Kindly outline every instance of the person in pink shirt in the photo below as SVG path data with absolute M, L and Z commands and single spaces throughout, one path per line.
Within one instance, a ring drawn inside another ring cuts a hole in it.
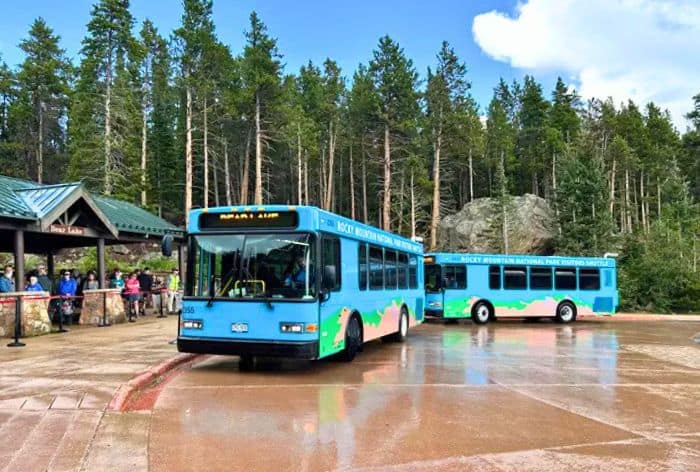
M 130 275 L 125 284 L 124 294 L 129 302 L 130 305 L 133 304 L 133 310 L 129 310 L 128 314 L 130 322 L 133 322 L 139 312 L 139 301 L 141 296 L 140 289 L 140 284 L 137 277 L 137 273 L 133 271 Z

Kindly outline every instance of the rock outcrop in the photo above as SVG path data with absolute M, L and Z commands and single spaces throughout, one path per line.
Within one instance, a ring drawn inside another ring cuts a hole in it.
M 488 253 L 497 253 L 501 251 L 502 243 L 502 234 L 497 213 L 498 209 L 497 202 L 490 198 L 479 198 L 465 205 L 462 210 L 455 214 L 447 216 L 440 222 L 438 230 L 438 250 L 453 252 Z M 508 213 L 508 236 L 509 254 L 532 254 L 547 255 L 552 253 L 556 230 L 555 216 L 554 212 L 543 198 L 530 194 L 512 198 Z

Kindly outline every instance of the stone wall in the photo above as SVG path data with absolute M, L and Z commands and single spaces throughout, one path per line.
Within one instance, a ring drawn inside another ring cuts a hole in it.
M 86 290 L 82 293 L 84 295 L 79 324 L 83 324 L 96 325 L 101 323 L 103 319 L 103 298 L 106 294 L 107 319 L 109 324 L 122 323 L 126 321 L 125 308 L 120 289 L 98 289 L 96 290 Z
M 17 292 L 8 294 L 0 294 L 0 337 L 14 337 L 15 325 L 16 295 L 23 296 L 21 320 L 22 324 L 21 337 L 29 337 L 51 333 L 51 322 L 48 315 L 49 294 L 45 292 Z

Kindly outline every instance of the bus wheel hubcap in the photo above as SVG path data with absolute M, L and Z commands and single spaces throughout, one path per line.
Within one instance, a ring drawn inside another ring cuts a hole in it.
M 401 328 L 401 334 L 405 336 L 407 332 L 407 318 L 405 314 L 403 313 L 402 312 L 401 319 L 401 325 L 400 330 Z
M 481 305 L 477 311 L 477 314 L 480 320 L 483 320 L 488 318 L 489 314 L 488 309 L 487 307 L 482 305 L 482 307 Z
M 561 308 L 561 318 L 567 320 L 571 318 L 573 314 L 571 307 L 567 306 L 565 306 Z

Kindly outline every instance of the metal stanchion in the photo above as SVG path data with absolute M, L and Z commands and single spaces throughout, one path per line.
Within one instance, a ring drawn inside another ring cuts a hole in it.
M 65 328 L 64 329 L 63 320 L 63 299 L 59 298 L 58 316 L 59 318 L 59 327 L 58 332 L 61 333 L 69 332 L 69 330 Z
M 98 322 L 98 327 L 107 327 L 111 326 L 107 319 L 107 305 L 106 300 L 107 296 L 107 292 L 102 292 L 103 298 L 103 316 L 102 320 L 99 324 Z
M 160 290 L 159 299 L 160 299 L 159 308 L 159 312 L 158 318 L 165 318 L 168 316 L 164 314 L 164 296 L 166 292 L 164 290 Z
M 15 322 L 14 337 L 14 341 L 8 344 L 7 343 L 7 347 L 23 347 L 27 344 L 20 342 L 21 326 L 21 296 L 17 296 L 15 304 Z

